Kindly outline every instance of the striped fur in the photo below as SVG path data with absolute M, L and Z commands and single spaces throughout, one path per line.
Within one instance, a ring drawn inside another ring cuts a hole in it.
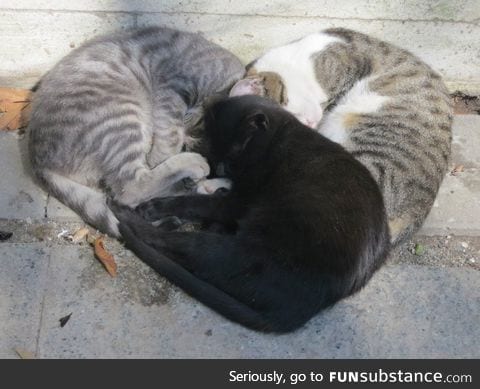
M 329 29 L 267 52 L 248 67 L 247 78 L 238 82 L 232 90 L 231 94 L 253 93 L 267 96 L 279 102 L 306 124 L 316 128 L 322 134 L 343 145 L 370 170 L 382 191 L 388 216 L 392 241 L 395 245 L 411 236 L 422 224 L 432 206 L 448 164 L 451 142 L 452 109 L 448 93 L 439 75 L 419 59 L 407 51 L 360 33 L 344 29 Z M 315 84 L 307 91 L 305 80 L 310 80 L 312 70 L 317 78 Z M 311 97 L 307 102 L 297 103 L 317 89 L 315 103 L 311 105 Z M 298 50 L 309 53 L 306 66 Z M 302 76 L 307 67 L 311 68 L 308 75 Z M 298 105 L 303 106 L 303 111 L 299 113 Z
M 117 220 L 106 204 L 107 194 L 126 205 L 133 206 L 155 197 L 181 193 L 184 189 L 181 181 L 185 177 L 201 183 L 198 190 L 212 189 L 204 178 L 209 174 L 209 165 L 201 155 L 191 152 L 196 142 L 192 137 L 195 126 L 202 116 L 205 101 L 225 93 L 245 72 L 241 62 L 232 54 L 198 35 L 161 27 L 150 27 L 96 38 L 77 49 L 58 63 L 41 81 L 35 96 L 29 128 L 29 149 L 34 172 L 46 189 L 61 201 L 73 209 L 86 221 L 104 232 L 118 237 Z

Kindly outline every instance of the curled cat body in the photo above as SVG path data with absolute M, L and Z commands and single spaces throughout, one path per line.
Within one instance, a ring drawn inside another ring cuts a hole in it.
M 278 102 L 305 124 L 316 129 L 326 137 L 341 144 L 369 169 L 382 191 L 388 216 L 392 243 L 397 244 L 411 236 L 422 224 L 431 208 L 448 165 L 451 143 L 452 109 L 448 93 L 439 75 L 414 55 L 393 45 L 354 31 L 338 28 L 334 28 L 310 35 L 286 45 L 271 49 L 248 66 L 247 77 L 237 83 L 231 91 L 230 95 L 256 94 L 268 97 Z
M 118 237 L 118 222 L 106 203 L 107 194 L 120 203 L 133 207 L 154 197 L 179 194 L 189 190 L 210 192 L 229 183 L 221 180 L 205 180 L 210 169 L 206 160 L 196 152 L 195 134 L 197 122 L 202 119 L 204 103 L 208 100 L 227 94 L 232 85 L 245 74 L 245 69 L 237 57 L 219 46 L 209 42 L 199 35 L 162 27 L 150 27 L 107 35 L 92 40 L 70 53 L 42 78 L 34 97 L 30 122 L 28 128 L 30 156 L 34 173 L 46 190 L 75 211 L 87 222 L 105 233 Z M 194 188 L 185 189 L 184 181 L 198 183 Z
M 340 145 L 327 139 L 301 123 L 292 115 L 270 100 L 256 96 L 240 96 L 217 102 L 207 110 L 205 133 L 212 143 L 210 159 L 212 167 L 223 164 L 233 186 L 227 194 L 177 196 L 151 200 L 138 206 L 136 212 L 126 207 L 111 206 L 120 221 L 119 228 L 126 245 L 142 260 L 175 284 L 227 318 L 253 329 L 269 332 L 286 332 L 296 330 L 319 312 L 361 289 L 384 262 L 390 246 L 387 221 L 381 192 L 368 170 Z M 149 222 L 174 216 L 180 219 L 202 223 L 203 230 L 185 231 L 153 227 Z

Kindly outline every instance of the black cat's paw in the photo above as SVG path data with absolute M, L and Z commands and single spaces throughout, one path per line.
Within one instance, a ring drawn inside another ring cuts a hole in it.
M 222 187 L 218 188 L 214 193 L 216 195 L 226 195 L 231 192 L 230 191 L 230 190 L 226 188 Z
M 151 223 L 154 227 L 156 227 L 160 230 L 165 232 L 169 232 L 174 231 L 181 227 L 183 223 L 181 219 L 175 216 L 168 216 L 158 220 L 157 220 Z
M 168 216 L 173 216 L 165 213 L 163 207 L 163 199 L 154 199 L 143 203 L 139 205 L 135 208 L 135 212 L 142 217 L 147 221 L 152 222 L 158 221 Z

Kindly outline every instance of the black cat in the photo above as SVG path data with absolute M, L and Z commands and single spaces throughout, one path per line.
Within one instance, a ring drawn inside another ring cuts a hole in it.
M 211 139 L 214 164 L 223 162 L 233 183 L 233 189 L 227 194 L 185 196 L 152 200 L 139 206 L 136 211 L 150 221 L 173 215 L 183 219 L 206 222 L 212 226 L 210 230 L 187 232 L 161 230 L 154 227 L 129 209 L 114 207 L 126 245 L 146 263 L 190 294 L 231 320 L 260 331 L 287 332 L 300 327 L 318 312 L 362 288 L 384 261 L 389 248 L 388 228 L 381 193 L 367 169 L 340 146 L 305 126 L 275 103 L 257 96 L 242 96 L 221 101 L 211 107 L 206 116 L 207 132 Z

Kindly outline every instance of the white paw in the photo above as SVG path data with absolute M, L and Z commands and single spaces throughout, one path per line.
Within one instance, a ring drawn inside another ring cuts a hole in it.
M 228 179 L 224 178 L 217 178 L 213 179 L 208 179 L 200 181 L 197 185 L 196 192 L 199 194 L 211 194 L 215 193 L 219 189 L 230 190 L 232 186 L 232 182 Z
M 188 152 L 184 152 L 173 156 L 169 158 L 166 162 L 174 174 L 178 174 L 180 177 L 178 178 L 189 178 L 196 182 L 204 178 L 210 174 L 210 167 L 208 163 L 204 157 L 197 153 Z

